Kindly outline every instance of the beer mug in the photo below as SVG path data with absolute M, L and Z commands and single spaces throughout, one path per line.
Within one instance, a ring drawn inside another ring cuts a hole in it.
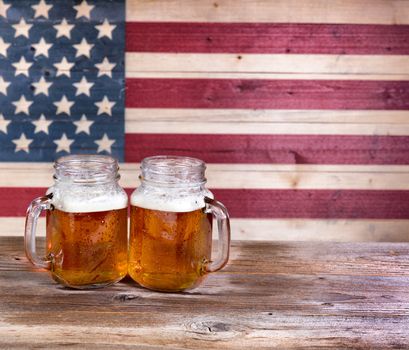
M 205 188 L 205 164 L 201 160 L 187 157 L 165 156 L 156 156 L 143 159 L 141 165 L 141 185 L 131 195 L 130 233 L 128 267 L 128 272 L 131 277 L 142 286 L 150 289 L 169 292 L 186 290 L 196 287 L 204 278 L 207 273 L 217 271 L 226 265 L 229 257 L 230 235 L 230 226 L 228 212 L 222 204 L 214 199 L 212 193 Z M 215 261 L 211 261 L 212 239 L 212 218 L 216 218 L 218 231 L 218 252 L 219 256 Z
M 58 282 L 68 287 L 80 289 L 102 287 L 116 282 L 122 279 L 127 273 L 127 225 L 128 199 L 126 193 L 119 185 L 118 163 L 113 157 L 98 155 L 72 155 L 59 158 L 55 163 L 54 185 L 48 189 L 46 196 L 37 198 L 31 203 L 27 211 L 25 234 L 25 249 L 26 255 L 30 262 L 37 267 L 51 270 L 53 278 Z M 46 257 L 37 256 L 35 235 L 38 217 L 44 209 L 46 213 Z

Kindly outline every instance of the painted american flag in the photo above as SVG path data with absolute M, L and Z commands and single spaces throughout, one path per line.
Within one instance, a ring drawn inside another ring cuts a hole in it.
M 156 154 L 174 154 L 198 157 L 208 162 L 209 187 L 231 212 L 233 237 L 243 239 L 408 240 L 409 223 L 409 2 L 396 0 L 182 0 L 72 1 L 30 0 L 14 1 L 0 0 L 0 185 L 0 234 L 22 235 L 24 210 L 31 199 L 42 194 L 52 181 L 51 162 L 58 156 L 70 153 L 91 153 L 112 154 L 122 161 L 122 185 L 129 191 L 137 186 L 138 163 L 144 157 Z
M 43 1 L 13 1 L 9 3 L 1 3 L 0 35 L 1 71 L 0 83 L 1 127 L 0 141 L 2 148 L 0 154 L 0 161 L 52 161 L 60 155 L 68 153 L 109 153 L 123 160 L 124 122 L 124 1 L 108 2 L 101 2 L 97 5 L 85 2 L 65 1 L 47 2 Z

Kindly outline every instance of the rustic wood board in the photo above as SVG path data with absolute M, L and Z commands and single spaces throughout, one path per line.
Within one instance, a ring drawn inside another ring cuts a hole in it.
M 407 327 L 409 320 L 409 244 L 377 243 L 234 242 L 230 264 L 222 271 L 210 276 L 202 287 L 190 292 L 175 294 L 156 293 L 138 287 L 129 279 L 106 289 L 80 292 L 62 288 L 55 284 L 47 273 L 34 270 L 24 258 L 22 238 L 2 237 L 0 241 L 0 348 L 89 348 L 112 349 L 142 348 L 157 349 L 168 347 L 178 349 L 194 348 L 198 349 L 309 348 L 407 348 L 409 343 Z

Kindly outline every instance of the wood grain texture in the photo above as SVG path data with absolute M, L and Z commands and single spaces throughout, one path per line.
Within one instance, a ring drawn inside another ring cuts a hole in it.
M 239 189 L 241 190 L 212 189 L 214 196 L 229 208 L 229 213 L 232 217 L 241 218 L 296 218 L 313 219 L 318 218 L 335 219 L 409 219 L 409 191 L 389 191 L 343 190 L 256 190 Z
M 264 134 L 277 135 L 289 134 L 294 135 L 374 135 L 385 136 L 389 135 L 402 136 L 409 135 L 409 111 L 359 111 L 341 110 L 337 111 L 307 110 L 256 110 L 202 109 L 167 109 L 127 108 L 126 113 L 125 133 L 130 134 L 136 133 L 202 134 L 245 134 L 260 135 Z
M 371 73 L 366 74 L 352 73 L 307 73 L 299 72 L 293 73 L 257 72 L 227 71 L 229 72 L 213 71 L 176 71 L 160 71 L 155 70 L 139 71 L 129 71 L 129 78 L 156 78 L 179 79 L 257 79 L 280 80 L 287 80 L 291 79 L 298 80 L 370 80 L 377 81 L 381 80 L 386 81 L 409 81 L 409 74 L 405 73 L 400 74 L 379 73 L 381 74 Z
M 221 201 L 228 208 L 230 216 L 234 218 L 274 218 L 335 219 L 409 219 L 409 191 L 379 190 L 295 190 L 238 189 L 211 189 L 217 199 Z M 0 191 L 0 205 L 3 217 L 18 216 L 24 216 L 28 205 L 34 198 L 44 195 L 46 188 L 35 188 L 17 187 L 13 188 L 3 187 Z M 129 196 L 134 189 L 125 189 Z
M 230 262 L 223 271 L 209 276 L 203 286 L 190 292 L 175 294 L 152 292 L 138 287 L 129 279 L 105 289 L 81 292 L 61 288 L 52 281 L 48 273 L 31 268 L 22 251 L 22 239 L 2 237 L 0 243 L 0 345 L 4 348 L 67 348 L 82 349 L 86 347 L 111 348 L 146 348 L 159 349 L 166 346 L 177 349 L 198 348 L 205 349 L 337 348 L 372 349 L 407 348 L 409 337 L 407 330 L 409 299 L 409 249 L 407 244 L 379 243 L 352 244 L 316 243 L 264 243 L 234 242 Z
M 331 24 L 315 24 L 263 23 L 187 23 L 167 22 L 163 23 L 147 22 L 128 22 L 126 26 L 127 43 L 126 44 L 126 52 L 197 53 L 243 53 L 322 54 L 373 54 L 382 55 L 399 54 L 404 55 L 409 54 L 409 26 L 359 25 Z
M 208 164 L 206 170 L 207 186 L 211 188 L 236 189 L 353 189 L 378 190 L 409 190 L 409 165 L 344 165 L 268 164 Z M 10 174 L 0 178 L 0 187 L 36 187 L 47 188 L 53 185 L 53 169 L 51 163 L 0 163 L 0 173 Z M 126 163 L 120 165 L 120 178 L 119 182 L 121 186 L 130 189 L 138 187 L 140 183 L 138 177 L 140 173 L 140 163 Z M 30 173 L 29 178 L 26 173 Z
M 383 24 L 409 24 L 409 3 L 405 0 L 305 0 L 301 2 L 297 0 L 256 0 L 248 1 L 226 0 L 158 0 L 154 1 L 148 0 L 128 0 L 126 4 L 127 21 L 144 22 L 253 22 L 282 23 L 332 23 Z
M 318 81 L 300 80 L 256 80 L 226 79 L 138 79 L 126 79 L 126 107 L 151 108 L 210 108 L 255 109 L 340 109 L 351 110 L 355 109 L 374 110 L 409 110 L 409 81 L 374 81 L 322 80 Z
M 231 122 L 230 120 L 219 122 L 214 122 L 203 118 L 193 122 L 182 121 L 176 117 L 174 121 L 164 121 L 159 118 L 153 121 L 142 121 L 133 120 L 127 127 L 128 133 L 177 134 L 226 134 L 226 130 L 231 134 L 266 135 L 264 134 L 275 135 L 345 135 L 404 136 L 409 135 L 409 124 L 400 124 L 391 123 L 379 124 L 371 123 L 367 124 L 363 123 L 281 123 L 266 123 L 253 121 L 247 124 Z
M 200 78 L 209 73 L 209 78 L 219 78 L 250 79 L 313 80 L 317 77 L 322 81 L 324 76 L 329 80 L 374 80 L 377 76 L 379 80 L 408 80 L 409 56 L 405 55 L 343 55 L 301 54 L 294 55 L 282 54 L 244 54 L 239 52 L 234 54 L 222 53 L 215 54 L 201 53 L 167 53 L 133 52 L 126 54 L 126 78 L 142 78 L 149 75 L 165 78 Z
M 348 242 L 409 242 L 409 220 L 358 219 L 270 219 L 249 219 L 231 218 L 231 236 L 233 240 L 264 241 L 313 241 Z M 0 217 L 0 236 L 10 236 L 23 237 L 24 231 L 25 217 Z M 37 236 L 44 237 L 46 230 L 44 217 L 40 217 L 37 229 Z
M 266 134 L 277 135 L 281 134 L 340 135 L 393 135 L 400 136 L 409 135 L 409 111 L 339 110 L 268 110 L 190 109 L 169 109 L 127 108 L 126 113 L 126 133 L 150 133 L 159 134 L 163 133 L 182 134 L 225 134 L 228 130 L 228 134 L 250 134 L 257 135 Z
M 262 123 L 266 124 L 270 123 L 313 124 L 388 124 L 395 124 L 403 126 L 409 123 L 409 110 L 394 111 L 380 110 L 300 110 L 289 109 L 287 110 L 271 109 L 260 110 L 238 109 L 172 109 L 150 108 L 126 108 L 126 132 L 133 133 L 133 124 L 140 122 L 168 122 L 169 124 L 173 122 L 182 122 L 191 123 L 200 122 L 241 124 L 245 125 Z
M 139 162 L 145 157 L 157 154 L 168 154 L 190 156 L 202 159 L 208 163 L 262 163 L 269 164 L 273 163 L 284 164 L 397 164 L 409 164 L 409 136 L 365 136 L 343 135 L 268 135 L 198 134 L 142 134 L 126 134 L 126 140 L 127 146 L 125 156 L 125 162 Z

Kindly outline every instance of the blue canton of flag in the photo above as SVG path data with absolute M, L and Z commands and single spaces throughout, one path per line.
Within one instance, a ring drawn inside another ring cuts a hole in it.
M 124 155 L 124 63 L 125 17 L 123 0 L 109 1 L 30 0 L 12 1 L 0 0 L 0 161 L 52 161 L 56 158 L 67 153 L 91 153 L 110 154 L 122 160 Z

